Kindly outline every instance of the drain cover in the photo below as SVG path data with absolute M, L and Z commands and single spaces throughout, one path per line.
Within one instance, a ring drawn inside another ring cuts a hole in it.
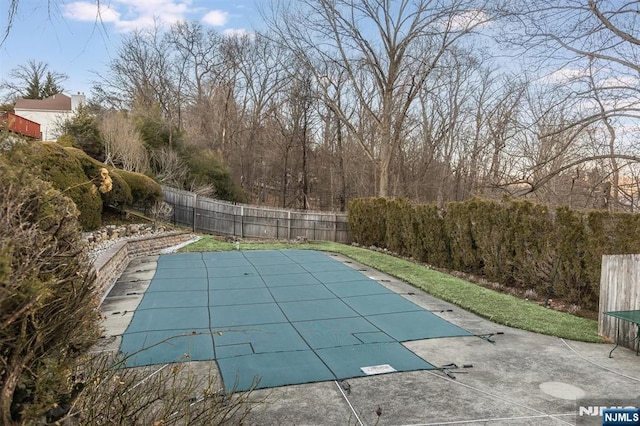
M 580 388 L 570 384 L 561 382 L 544 382 L 539 385 L 540 390 L 544 393 L 551 396 L 561 399 L 570 400 L 575 400 L 583 398 L 586 394 L 585 391 Z

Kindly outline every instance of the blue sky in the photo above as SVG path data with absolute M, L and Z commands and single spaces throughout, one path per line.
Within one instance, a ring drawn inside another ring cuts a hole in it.
M 153 24 L 154 18 L 170 24 L 179 20 L 195 20 L 222 33 L 237 31 L 251 32 L 262 25 L 258 5 L 266 0 L 53 0 L 21 0 L 10 34 L 0 49 L 0 80 L 6 79 L 10 70 L 32 59 L 47 63 L 51 70 L 67 74 L 69 78 L 64 84 L 65 92 L 69 94 L 79 92 L 89 95 L 92 84 L 97 78 L 94 71 L 103 72 L 108 62 L 117 52 L 122 36 L 132 30 Z M 7 22 L 7 7 L 3 6 L 0 11 L 0 23 L 3 33 Z M 97 21 L 99 3 L 102 22 Z

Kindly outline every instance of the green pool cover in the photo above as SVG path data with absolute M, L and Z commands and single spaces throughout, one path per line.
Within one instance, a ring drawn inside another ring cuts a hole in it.
M 217 360 L 226 390 L 235 391 L 349 378 L 384 372 L 426 370 L 436 368 L 404 347 L 401 342 L 438 337 L 469 336 L 469 332 L 422 308 L 327 254 L 309 250 L 271 250 L 173 254 L 159 256 L 156 272 L 122 339 L 121 351 L 127 357 L 127 367 L 171 363 L 188 360 Z

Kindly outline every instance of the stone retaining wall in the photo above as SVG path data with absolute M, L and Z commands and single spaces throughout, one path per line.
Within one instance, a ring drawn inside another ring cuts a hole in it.
M 193 239 L 193 235 L 188 233 L 178 232 L 149 236 L 134 238 L 117 242 L 100 254 L 95 260 L 93 265 L 97 275 L 97 285 L 101 303 L 107 295 L 113 285 L 132 259 L 136 257 L 143 256 L 155 255 L 160 253 L 162 249 L 178 245 Z

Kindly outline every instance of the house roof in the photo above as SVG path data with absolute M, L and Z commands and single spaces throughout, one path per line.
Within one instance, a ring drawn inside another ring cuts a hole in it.
M 59 93 L 41 100 L 35 99 L 18 99 L 15 104 L 14 109 L 34 110 L 42 110 L 65 111 L 72 111 L 72 105 L 71 98 L 61 93 Z

